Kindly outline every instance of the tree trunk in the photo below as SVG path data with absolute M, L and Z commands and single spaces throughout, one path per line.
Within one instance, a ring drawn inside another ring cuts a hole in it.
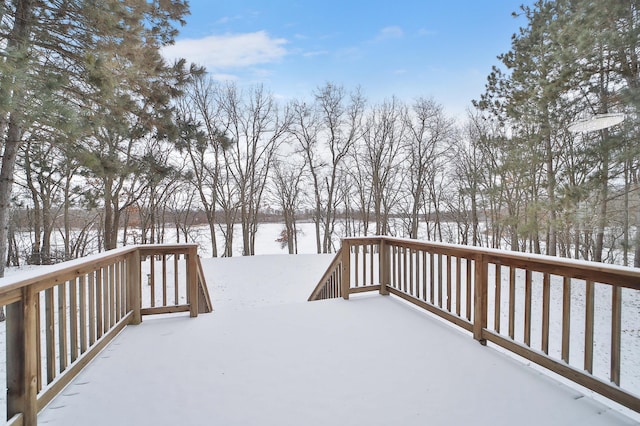
M 22 134 L 22 118 L 18 110 L 22 107 L 23 89 L 13 82 L 13 76 L 8 73 L 2 77 L 0 84 L 0 98 L 5 102 L 10 102 L 14 107 L 8 118 L 3 118 L 0 122 L 0 135 L 7 134 L 4 144 L 0 173 L 0 277 L 4 276 L 5 261 L 7 256 L 8 231 L 11 202 L 11 195 L 15 165 Z M 26 65 L 26 52 L 29 42 L 29 35 L 33 21 L 34 0 L 18 0 L 16 4 L 16 9 L 13 27 L 7 39 L 6 51 L 14 51 L 16 55 L 5 59 L 9 62 L 15 62 L 15 70 L 19 73 Z M 13 87 L 12 93 L 8 93 L 11 87 Z
M 550 135 L 546 135 L 545 140 L 546 144 L 547 182 L 547 189 L 549 200 L 549 215 L 548 238 L 546 251 L 549 256 L 557 256 L 557 221 L 555 195 L 556 188 L 555 177 L 555 171 L 553 165 L 553 157 L 551 139 Z
M 211 239 L 212 257 L 218 257 L 217 248 L 217 241 L 215 233 L 215 225 L 214 220 L 211 214 L 207 211 L 207 215 L 210 235 Z
M 635 246 L 634 267 L 639 268 L 640 268 L 640 210 L 639 208 L 636 214 L 636 223 Z
M 593 260 L 597 262 L 602 262 L 604 238 L 604 234 L 607 221 L 608 201 L 609 162 L 608 137 L 608 133 L 605 129 L 602 134 L 604 134 L 603 161 L 600 179 L 601 177 L 600 202 L 599 211 Z

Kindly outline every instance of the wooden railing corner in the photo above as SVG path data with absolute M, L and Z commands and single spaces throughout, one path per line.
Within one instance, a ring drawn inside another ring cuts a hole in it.
M 37 299 L 33 286 L 22 287 L 22 300 L 6 306 L 7 372 L 7 417 L 11 418 L 22 414 L 22 425 L 35 425 L 37 420 L 38 405 L 37 400 L 37 378 L 38 374 L 37 345 Z
M 308 300 L 339 298 L 349 299 L 349 295 L 379 290 L 381 295 L 392 294 L 437 316 L 469 332 L 481 345 L 492 343 L 544 367 L 635 411 L 640 413 L 640 399 L 627 384 L 620 386 L 622 365 L 629 367 L 633 360 L 622 361 L 625 353 L 621 351 L 624 323 L 628 328 L 633 321 L 623 315 L 622 289 L 640 292 L 640 273 L 637 269 L 545 256 L 450 244 L 378 236 L 343 239 L 341 247 Z M 602 372 L 594 372 L 596 341 L 595 329 L 599 326 L 611 329 L 608 378 L 603 381 Z M 581 360 L 571 362 L 569 355 L 573 327 L 584 336 L 578 350 L 583 352 Z M 576 297 L 582 301 L 584 308 L 576 314 L 584 318 L 572 319 L 572 302 Z M 554 316 L 562 321 L 558 336 L 551 336 L 551 320 Z M 596 297 L 596 287 L 603 289 L 610 288 L 611 296 L 606 299 Z M 551 342 L 561 349 L 560 353 L 550 354 Z M 562 297 L 552 302 L 552 289 Z
M 390 284 L 390 255 L 389 246 L 383 238 L 380 242 L 379 253 L 379 267 L 380 287 L 380 291 L 379 291 L 381 295 L 389 295 L 389 291 L 387 286 Z
M 127 310 L 133 313 L 130 322 L 131 325 L 139 325 L 142 321 L 141 309 L 142 303 L 141 284 L 141 256 L 139 250 L 134 250 L 126 257 L 127 278 L 129 282 L 134 285 L 128 285 L 128 303 Z
M 199 310 L 199 304 L 198 302 L 199 298 L 197 274 L 198 273 L 197 252 L 197 246 L 189 247 L 186 257 L 188 299 L 190 306 L 190 317 L 197 317 Z
M 161 244 L 128 246 L 67 262 L 14 280 L 0 287 L 0 308 L 6 309 L 7 424 L 11 426 L 36 426 L 38 412 L 66 387 L 73 378 L 113 340 L 127 325 L 141 324 L 143 315 L 164 314 L 189 311 L 192 317 L 213 310 L 196 244 Z M 142 282 L 142 270 L 149 272 L 148 281 Z M 173 257 L 173 274 L 166 260 Z M 155 258 L 160 261 L 156 273 Z M 184 263 L 180 263 L 180 256 L 184 256 Z M 173 296 L 168 290 L 173 287 Z M 155 276 L 160 275 L 156 283 Z

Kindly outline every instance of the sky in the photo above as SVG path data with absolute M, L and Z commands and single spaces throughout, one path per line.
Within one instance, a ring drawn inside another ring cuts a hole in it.
M 233 81 L 243 88 L 262 83 L 277 99 L 285 100 L 310 98 L 315 90 L 328 82 L 344 86 L 348 91 L 360 87 L 371 104 L 379 103 L 394 96 L 409 103 L 418 97 L 433 98 L 453 117 L 464 118 L 466 109 L 483 93 L 486 79 L 493 65 L 499 65 L 498 55 L 509 51 L 512 35 L 527 22 L 523 16 L 513 17 L 512 12 L 519 12 L 523 1 L 503 0 L 368 0 L 326 0 L 322 1 L 282 0 L 235 0 L 231 1 L 189 0 L 191 12 L 174 45 L 165 49 L 165 56 L 170 59 L 181 57 L 205 67 L 215 80 Z

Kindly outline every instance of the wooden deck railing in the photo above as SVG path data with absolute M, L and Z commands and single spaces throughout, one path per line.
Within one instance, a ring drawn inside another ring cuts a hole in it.
M 131 246 L 37 270 L 23 275 L 0 279 L 0 306 L 6 307 L 7 419 L 9 425 L 36 426 L 38 412 L 57 394 L 127 325 L 140 323 L 143 315 L 186 311 L 194 318 L 200 313 L 211 312 L 212 308 L 195 244 L 151 245 Z M 141 279 L 145 272 L 149 280 Z
M 384 237 L 344 239 L 340 251 L 308 300 L 316 300 L 341 297 L 348 299 L 350 294 L 366 291 L 378 291 L 382 294 L 393 294 L 442 318 L 472 333 L 474 338 L 483 344 L 489 341 L 594 391 L 635 411 L 640 413 L 640 399 L 636 391 L 640 388 L 640 376 L 623 374 L 632 368 L 637 372 L 640 314 L 640 271 L 636 269 L 536 255 Z
M 336 254 L 332 262 L 327 269 L 320 282 L 324 285 L 317 285 L 308 300 L 309 301 L 342 297 L 342 287 L 341 289 L 343 269 L 345 266 L 348 272 L 348 264 L 343 263 L 343 248 L 340 248 Z

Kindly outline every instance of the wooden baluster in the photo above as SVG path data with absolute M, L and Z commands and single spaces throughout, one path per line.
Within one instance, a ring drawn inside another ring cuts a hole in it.
M 56 356 L 55 351 L 55 334 L 54 330 L 55 324 L 54 297 L 54 288 L 49 288 L 45 290 L 45 333 L 46 355 L 47 384 L 51 383 L 54 379 L 56 375 L 56 364 L 55 360 Z
M 509 270 L 509 337 L 514 340 L 515 332 L 515 313 L 516 291 L 516 268 L 510 265 Z
M 414 291 L 413 270 L 413 262 L 414 252 L 412 249 L 408 249 L 408 259 L 409 257 L 408 266 L 409 292 L 412 297 L 414 295 Z
M 120 280 L 121 302 L 121 318 L 125 316 L 128 310 L 126 309 L 128 301 L 127 299 L 126 282 L 126 259 L 123 259 L 120 263 Z
M 542 337 L 541 348 L 544 353 L 548 355 L 549 349 L 550 309 L 550 273 L 544 273 L 543 278 L 543 293 L 542 310 L 543 308 L 542 317 Z
M 585 319 L 585 337 L 584 360 L 584 369 L 590 373 L 593 373 L 593 355 L 594 333 L 594 285 L 593 281 L 587 280 L 586 285 Z
M 531 320 L 532 298 L 532 270 L 527 269 L 525 273 L 525 295 L 524 318 L 524 342 L 526 346 L 530 346 L 531 340 Z
M 119 322 L 122 317 L 122 303 L 121 280 L 121 264 L 122 266 L 121 260 L 114 264 L 115 272 L 115 313 L 114 318 L 115 322 Z
M 86 275 L 80 275 L 78 284 L 79 288 L 79 330 L 80 352 L 82 355 L 87 349 L 87 306 L 86 283 Z
M 375 248 L 374 244 L 370 245 L 370 279 L 369 281 L 370 285 L 374 285 L 374 268 L 375 264 L 374 259 L 374 246 Z
M 614 383 L 619 386 L 620 382 L 621 354 L 621 313 L 622 309 L 621 302 L 621 287 L 613 285 L 612 290 L 612 320 L 611 331 L 612 335 L 611 344 L 610 379 Z
M 442 254 L 438 252 L 437 257 L 437 268 L 438 290 L 438 307 L 442 309 L 443 301 L 443 275 Z
M 401 249 L 403 250 L 402 275 L 402 279 L 403 293 L 407 293 L 408 289 L 407 266 L 407 254 L 408 250 L 405 246 Z
M 108 303 L 107 307 L 109 320 L 107 324 L 105 324 L 105 332 L 115 325 L 116 310 L 115 295 L 115 264 L 111 263 L 107 268 L 108 272 Z
M 167 269 L 166 254 L 162 254 L 162 288 L 163 306 L 167 306 Z
M 434 260 L 434 256 L 433 252 L 429 252 L 430 264 L 430 269 L 429 273 L 430 277 L 429 281 L 430 291 L 430 302 L 433 306 L 435 299 L 435 281 Z
M 494 330 L 498 333 L 500 333 L 501 313 L 501 270 L 502 268 L 500 263 L 496 262 L 495 265 L 495 289 L 494 312 Z
M 58 353 L 59 363 L 59 372 L 61 373 L 67 368 L 68 345 L 66 327 L 67 329 L 67 311 L 66 307 L 67 303 L 66 290 L 66 282 L 57 286 L 58 292 L 58 337 L 59 349 Z
M 422 300 L 425 301 L 427 300 L 427 252 L 423 250 L 422 253 Z
M 452 279 L 451 269 L 452 263 L 450 255 L 446 255 L 446 292 L 447 290 L 446 299 L 446 308 L 448 312 L 451 312 L 452 302 Z
M 98 268 L 96 272 L 96 287 L 95 291 L 96 301 L 96 325 L 97 333 L 96 335 L 97 339 L 100 339 L 103 333 L 103 309 L 104 305 L 103 296 L 103 272 L 102 268 Z
M 415 283 L 415 297 L 420 300 L 421 296 L 420 274 L 421 270 L 421 251 L 416 249 L 413 253 L 413 257 L 415 262 L 415 269 L 414 273 Z
M 466 310 L 467 320 L 470 321 L 472 320 L 472 258 L 466 258 Z
M 398 262 L 398 250 L 397 246 L 392 246 L 392 254 L 391 252 L 392 260 L 392 267 L 393 285 L 392 283 L 393 288 L 398 289 L 399 289 L 399 282 L 398 273 L 399 269 Z
M 89 311 L 89 348 L 93 345 L 96 340 L 97 323 L 96 318 L 96 289 L 95 276 L 93 271 L 87 276 L 89 277 L 88 281 Z
M 360 246 L 356 245 L 354 247 L 353 245 L 354 255 L 354 268 L 355 274 L 354 272 L 355 283 L 355 287 L 359 287 L 359 247 Z M 350 247 L 349 250 L 351 250 Z
M 69 325 L 70 347 L 70 361 L 73 363 L 78 357 L 78 311 L 77 294 L 78 290 L 77 285 L 77 280 L 73 279 L 68 282 L 69 300 L 69 317 L 70 321 Z
M 364 244 L 362 246 L 362 252 L 363 250 L 362 257 L 362 265 L 363 263 L 362 270 L 362 285 L 365 286 L 367 285 L 367 249 L 368 245 Z M 357 272 L 356 275 L 357 277 Z
M 150 280 L 149 285 L 151 286 L 150 289 L 150 299 L 151 297 L 150 305 L 151 307 L 155 307 L 155 255 L 151 255 L 150 257 L 149 255 L 150 261 Z
M 564 362 L 569 363 L 570 347 L 570 333 L 571 311 L 571 278 L 566 276 L 563 279 L 563 294 L 562 317 L 562 342 L 561 357 Z
M 174 303 L 175 305 L 179 305 L 179 274 L 178 276 L 179 268 L 179 254 L 174 254 Z
M 461 259 L 458 255 L 456 258 L 456 314 L 459 318 L 461 314 L 461 292 L 462 288 L 461 283 L 462 283 L 461 276 Z

